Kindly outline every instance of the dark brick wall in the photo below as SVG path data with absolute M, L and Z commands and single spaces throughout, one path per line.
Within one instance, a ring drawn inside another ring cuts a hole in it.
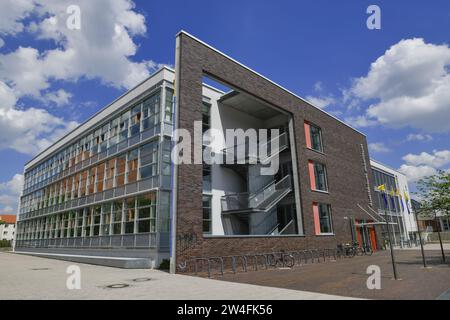
M 357 202 L 366 208 L 369 204 L 368 194 L 361 150 L 361 144 L 365 151 L 366 165 L 370 168 L 366 138 L 361 134 L 261 77 L 206 46 L 184 33 L 179 33 L 179 76 L 178 81 L 179 89 L 177 93 L 179 104 L 179 126 L 190 131 L 193 137 L 193 121 L 201 121 L 202 78 L 204 74 L 215 78 L 239 90 L 250 94 L 292 114 L 294 122 L 294 132 L 299 174 L 301 204 L 305 236 L 263 237 L 202 237 L 202 165 L 181 165 L 178 169 L 177 229 L 177 264 L 191 257 L 211 256 L 268 251 L 273 249 L 332 248 L 338 243 L 351 241 L 350 222 L 343 217 L 370 218 L 357 207 Z M 329 203 L 332 207 L 335 236 L 315 236 L 312 205 L 315 201 Z M 329 194 L 310 191 L 308 164 L 309 159 L 320 161 L 326 165 L 328 174 Z M 324 154 L 317 153 L 306 148 L 303 124 L 306 119 L 322 128 L 324 147 Z M 190 241 L 189 245 L 181 244 L 183 236 L 195 234 L 196 241 Z M 372 177 L 370 169 L 368 173 L 372 184 Z

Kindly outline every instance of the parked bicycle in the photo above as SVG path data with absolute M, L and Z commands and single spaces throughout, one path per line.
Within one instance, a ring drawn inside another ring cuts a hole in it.
M 356 244 L 355 243 L 356 249 L 355 247 L 356 253 L 356 255 L 361 256 L 366 255 L 371 256 L 373 253 L 373 251 L 371 247 L 367 245 L 363 247 L 361 247 Z
M 345 258 L 352 258 L 355 256 L 356 252 L 355 248 L 351 245 L 348 243 L 346 244 L 338 244 L 337 247 L 337 254 L 338 256 L 342 256 Z
M 286 267 L 293 268 L 295 264 L 295 259 L 293 255 L 289 253 L 287 253 L 283 250 L 279 251 L 281 252 L 275 252 L 267 255 L 267 261 L 269 266 L 278 267 Z

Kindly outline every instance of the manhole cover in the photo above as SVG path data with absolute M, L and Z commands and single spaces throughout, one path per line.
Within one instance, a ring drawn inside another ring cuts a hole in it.
M 31 270 L 37 271 L 44 270 L 50 270 L 50 268 L 31 268 Z
M 114 284 L 106 286 L 108 288 L 116 289 L 117 288 L 122 288 L 129 287 L 129 285 L 127 284 Z
M 145 282 L 153 280 L 150 278 L 137 278 L 132 280 L 134 282 Z

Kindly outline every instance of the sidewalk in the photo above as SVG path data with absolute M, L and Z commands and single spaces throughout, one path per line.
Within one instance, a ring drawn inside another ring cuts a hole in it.
M 428 243 L 424 245 L 424 250 L 440 251 L 441 249 L 441 248 L 439 243 Z M 404 250 L 421 250 L 420 244 L 419 246 L 415 247 L 410 247 L 412 248 L 406 247 L 402 248 L 398 247 L 395 247 L 395 249 Z M 445 251 L 450 250 L 450 243 L 443 243 L 443 247 Z
M 242 299 L 255 300 L 276 299 L 297 300 L 350 299 L 341 296 L 310 292 L 222 281 L 182 275 L 173 275 L 162 271 L 141 269 L 123 269 L 82 264 L 18 254 L 0 252 L 0 269 L 2 273 L 0 280 L 0 300 L 7 299 L 55 299 L 59 300 L 68 299 L 163 299 L 178 300 L 182 299 L 193 300 L 197 299 L 220 300 L 229 300 Z M 74 264 L 81 268 L 81 290 L 68 290 L 65 285 L 69 274 L 65 274 L 67 267 Z M 115 284 L 121 284 L 127 287 L 113 289 L 106 286 Z

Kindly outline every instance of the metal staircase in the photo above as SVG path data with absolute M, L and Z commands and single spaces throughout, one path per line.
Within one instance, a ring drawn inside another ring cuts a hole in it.
M 252 193 L 244 192 L 246 193 L 237 193 L 225 195 L 221 198 L 222 214 L 250 213 L 259 212 L 268 212 L 292 190 L 291 177 L 287 175 L 278 182 L 272 182 L 256 192 Z
M 288 137 L 286 131 L 277 137 L 272 139 L 264 144 L 251 148 L 249 142 L 247 141 L 243 144 L 233 146 L 223 149 L 222 151 L 224 158 L 223 165 L 227 166 L 239 164 L 247 164 L 251 163 L 256 164 L 256 163 L 267 164 L 271 161 L 271 159 L 279 154 L 284 150 L 288 149 Z M 258 146 L 261 151 L 261 147 L 262 148 L 267 150 L 266 157 L 261 158 L 258 152 Z M 272 151 L 272 145 L 277 138 L 278 140 L 278 148 Z M 233 157 L 233 163 L 229 163 L 230 161 L 226 159 L 231 158 L 231 154 Z

